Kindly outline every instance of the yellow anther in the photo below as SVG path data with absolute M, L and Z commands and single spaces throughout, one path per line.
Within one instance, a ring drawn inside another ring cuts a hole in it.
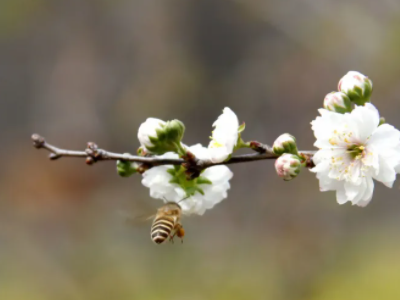
M 330 138 L 329 141 L 330 144 L 334 146 L 334 145 L 338 145 L 337 144 L 333 138 Z
M 223 147 L 223 144 L 220 143 L 214 140 L 213 139 L 211 146 L 211 148 L 218 148 Z

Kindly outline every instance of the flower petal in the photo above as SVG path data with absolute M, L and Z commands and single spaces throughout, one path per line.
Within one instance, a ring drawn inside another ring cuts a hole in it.
M 364 207 L 371 201 L 373 195 L 374 183 L 372 179 L 373 178 L 368 177 L 367 179 L 366 177 L 366 187 L 365 192 L 361 199 L 356 203 L 355 203 L 357 206 Z
M 380 155 L 379 158 L 379 171 L 378 173 L 373 175 L 374 179 L 381 182 L 385 185 L 391 189 L 396 178 L 395 166 L 389 165 L 388 161 L 385 159 Z
M 363 197 L 362 196 L 365 192 L 366 186 L 365 181 L 362 181 L 361 183 L 357 185 L 351 182 L 345 182 L 344 185 L 347 201 L 358 201 L 355 199 L 359 198 Z
M 372 134 L 377 128 L 379 124 L 379 114 L 375 107 L 371 103 L 366 103 L 365 106 L 357 106 L 351 113 L 351 117 L 358 125 L 358 136 L 361 142 L 365 142 Z
M 388 148 L 390 148 L 397 147 L 400 143 L 400 131 L 395 128 L 391 125 L 387 124 L 382 124 L 374 131 L 368 142 L 368 144 L 372 144 L 379 150 L 384 150 Z
M 348 202 L 348 200 L 346 196 L 346 192 L 343 184 L 337 189 L 336 194 L 337 203 L 339 204 L 343 204 L 347 202 Z

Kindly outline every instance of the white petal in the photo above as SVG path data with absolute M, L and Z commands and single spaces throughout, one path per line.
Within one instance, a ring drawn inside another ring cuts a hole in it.
M 377 128 L 373 133 L 368 142 L 368 144 L 371 144 L 378 149 L 383 149 L 397 147 L 400 143 L 400 131 L 388 124 L 383 124 Z
M 233 151 L 234 147 L 236 146 L 239 134 L 238 130 L 239 126 L 239 122 L 236 115 L 230 108 L 226 107 L 223 112 L 214 123 L 213 125 L 215 128 L 212 133 L 212 139 L 208 147 L 210 149 L 223 149 L 221 150 L 214 150 L 211 154 L 211 160 L 216 163 L 224 161 Z
M 312 129 L 317 140 L 326 140 L 330 138 L 326 136 L 331 134 L 330 133 L 334 131 L 337 125 L 338 124 L 342 123 L 344 119 L 344 115 L 332 112 L 325 109 L 320 109 L 318 110 L 321 115 L 321 117 L 317 117 L 314 121 L 311 122 L 312 128 Z
M 366 179 L 366 187 L 367 187 L 364 194 L 361 199 L 361 200 L 354 204 L 358 205 L 356 206 L 365 207 L 371 200 L 373 195 L 374 183 L 372 179 L 370 177 Z
M 228 158 L 231 153 L 231 151 L 225 147 L 220 147 L 218 148 L 209 148 L 209 154 L 210 160 L 214 163 L 219 163 L 224 161 Z
M 351 113 L 351 118 L 357 122 L 358 126 L 358 136 L 361 142 L 365 142 L 372 134 L 379 124 L 379 114 L 375 107 L 372 104 L 368 103 L 364 106 L 357 106 Z
M 345 190 L 343 185 L 337 189 L 336 195 L 337 203 L 339 204 L 343 204 L 349 201 L 347 200 L 349 199 L 347 199 Z
M 195 144 L 195 145 L 188 147 L 187 147 L 189 151 L 193 153 L 196 157 L 197 159 L 204 160 L 209 160 L 210 158 L 210 149 L 204 147 L 200 144 Z
M 396 178 L 395 166 L 388 165 L 388 161 L 381 156 L 379 156 L 379 170 L 378 174 L 374 175 L 373 176 L 374 179 L 381 182 L 387 186 L 387 187 L 392 188 L 394 182 Z
M 345 182 L 344 186 L 347 200 L 350 201 L 356 201 L 356 199 L 361 198 L 364 194 L 367 187 L 364 179 L 360 184 L 357 185 L 351 182 Z
M 317 164 L 314 156 L 314 163 L 317 165 L 313 168 L 309 170 L 312 172 L 317 173 L 322 172 L 324 173 L 329 171 L 329 162 L 328 160 L 320 161 Z
M 219 166 L 216 166 L 208 168 L 200 175 L 203 176 L 210 180 L 213 184 L 218 184 L 224 181 L 228 181 L 233 177 L 233 173 L 227 166 L 223 165 Z

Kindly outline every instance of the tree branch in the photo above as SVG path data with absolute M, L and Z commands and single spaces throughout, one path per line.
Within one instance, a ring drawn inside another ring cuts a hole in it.
M 271 147 L 258 142 L 251 142 L 250 147 L 258 153 L 250 154 L 246 154 L 234 156 L 227 161 L 220 163 L 214 163 L 210 161 L 204 161 L 195 159 L 194 156 L 188 157 L 184 159 L 179 158 L 175 159 L 171 159 L 154 157 L 148 157 L 132 155 L 127 153 L 122 154 L 110 152 L 99 148 L 95 143 L 89 142 L 85 151 L 80 151 L 61 149 L 46 142 L 44 138 L 38 134 L 32 134 L 33 146 L 39 149 L 43 148 L 50 152 L 49 158 L 53 161 L 62 157 L 79 157 L 86 158 L 86 163 L 90 165 L 98 161 L 107 160 L 119 160 L 139 163 L 147 165 L 147 169 L 153 166 L 166 165 L 175 165 L 190 164 L 192 168 L 199 170 L 218 165 L 224 165 L 271 159 L 276 159 L 278 156 L 274 154 Z M 316 151 L 299 151 L 299 154 L 305 158 L 307 167 L 313 167 L 312 158 Z

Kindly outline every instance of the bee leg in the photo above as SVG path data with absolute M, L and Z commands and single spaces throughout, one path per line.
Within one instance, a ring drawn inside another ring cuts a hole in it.
M 174 236 L 175 234 L 181 239 L 181 243 L 183 243 L 183 239 L 185 232 L 183 228 L 182 224 L 178 223 L 175 227 L 175 231 Z
M 173 241 L 175 234 L 174 232 L 174 234 L 169 236 L 169 240 L 173 245 L 174 243 L 174 239 Z
M 181 234 L 180 233 L 183 227 L 182 226 L 180 223 L 177 223 L 174 228 L 174 232 L 172 236 L 171 234 L 169 241 L 170 239 L 170 242 L 174 243 L 174 240 L 173 240 L 175 236 L 179 236 L 177 237 L 182 238 Z

